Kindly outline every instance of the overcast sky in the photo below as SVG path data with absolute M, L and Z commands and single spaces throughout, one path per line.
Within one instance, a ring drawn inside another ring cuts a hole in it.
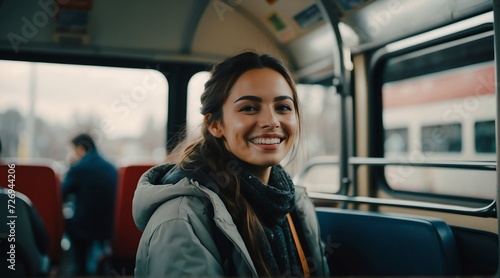
M 18 109 L 25 118 L 29 113 L 31 82 L 35 84 L 33 92 L 35 96 L 35 109 L 37 116 L 48 122 L 68 125 L 72 116 L 78 115 L 83 118 L 92 114 L 98 119 L 114 126 L 108 137 L 117 137 L 136 134 L 141 132 L 145 120 L 152 116 L 158 128 L 164 128 L 166 118 L 168 85 L 163 75 L 153 70 L 66 65 L 9 61 L 0 61 L 0 113 L 11 108 Z

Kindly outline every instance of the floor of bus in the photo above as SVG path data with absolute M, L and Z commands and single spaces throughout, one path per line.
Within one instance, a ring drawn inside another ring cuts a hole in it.
M 89 274 L 83 277 L 118 277 L 133 276 L 133 274 L 123 273 L 117 270 L 111 269 L 105 260 L 109 252 L 109 244 L 103 247 L 97 242 L 92 245 L 91 251 L 88 257 L 87 270 Z M 68 239 L 65 236 L 62 241 L 63 251 L 60 262 L 58 264 L 52 271 L 50 277 L 82 277 L 75 274 L 77 268 L 74 259 L 75 256 L 74 251 Z

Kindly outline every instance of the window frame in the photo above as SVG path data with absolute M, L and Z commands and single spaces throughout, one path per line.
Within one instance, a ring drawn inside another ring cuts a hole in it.
M 446 35 L 437 36 L 432 34 L 435 30 L 421 35 L 417 35 L 406 40 L 404 39 L 399 42 L 368 52 L 368 72 L 369 102 L 373 104 L 369 112 L 369 137 L 371 138 L 369 146 L 369 151 L 370 157 L 384 158 L 384 150 L 379 146 L 383 146 L 384 140 L 383 110 L 382 101 L 383 70 L 389 59 L 417 51 L 426 49 L 470 37 L 487 32 L 492 32 L 494 27 L 492 13 L 488 13 L 480 16 L 479 20 L 472 19 L 468 22 L 463 24 L 470 24 L 467 27 L 458 31 L 454 26 L 446 26 L 442 27 L 450 32 Z M 420 192 L 397 190 L 390 187 L 386 179 L 384 167 L 373 167 L 370 175 L 374 192 L 379 190 L 395 198 L 400 199 L 423 201 L 428 201 L 445 204 L 480 206 L 491 203 L 492 200 L 480 198 Z M 420 36 L 429 38 L 432 38 L 427 41 L 416 43 L 414 39 Z M 464 23 L 458 22 L 457 26 Z

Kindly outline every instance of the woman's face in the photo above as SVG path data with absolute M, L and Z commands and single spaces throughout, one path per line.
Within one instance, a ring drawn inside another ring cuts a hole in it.
M 209 127 L 211 133 L 218 138 L 223 138 L 227 149 L 247 165 L 250 171 L 268 171 L 270 166 L 276 165 L 282 161 L 293 145 L 298 123 L 297 115 L 295 110 L 292 90 L 282 75 L 271 69 L 265 68 L 251 70 L 240 76 L 232 87 L 228 98 L 223 105 L 222 109 L 223 113 L 222 122 L 213 122 Z

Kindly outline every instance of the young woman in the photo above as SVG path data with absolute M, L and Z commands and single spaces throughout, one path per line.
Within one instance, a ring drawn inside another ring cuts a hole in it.
M 214 67 L 201 98 L 201 112 L 204 116 L 201 136 L 193 142 L 186 142 L 179 146 L 170 157 L 174 163 L 152 168 L 141 177 L 133 201 L 133 213 L 136 224 L 143 233 L 137 252 L 135 273 L 137 277 L 190 276 L 289 276 L 293 277 L 314 275 L 325 276 L 329 275 L 313 204 L 306 195 L 304 188 L 294 186 L 290 177 L 279 164 L 295 145 L 300 133 L 300 119 L 297 94 L 292 77 L 282 63 L 273 56 L 246 52 L 227 59 Z

